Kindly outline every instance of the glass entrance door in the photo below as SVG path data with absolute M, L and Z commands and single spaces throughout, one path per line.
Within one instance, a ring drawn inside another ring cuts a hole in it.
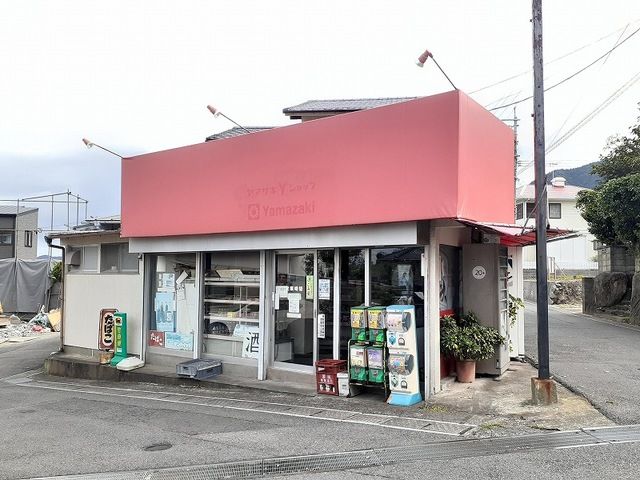
M 316 286 L 315 278 L 316 264 L 316 258 L 315 251 L 303 251 L 299 252 L 275 253 L 274 329 L 274 361 L 299 365 L 312 366 L 314 362 L 315 335 L 314 334 Z

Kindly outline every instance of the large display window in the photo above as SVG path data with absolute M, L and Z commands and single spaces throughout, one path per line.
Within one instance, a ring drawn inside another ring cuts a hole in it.
M 394 247 L 374 248 L 370 249 L 370 305 L 375 306 L 402 305 L 415 305 L 417 325 L 422 327 L 424 310 L 424 278 L 421 274 L 421 261 L 424 247 L 410 246 L 408 247 Z
M 256 361 L 261 352 L 259 325 L 260 309 L 260 252 L 216 252 L 204 254 L 203 303 L 202 307 L 203 317 L 203 354 L 220 355 L 250 359 Z
M 192 352 L 194 347 L 198 314 L 196 276 L 196 254 L 192 253 L 185 254 L 150 255 L 150 277 L 151 281 L 150 318 L 148 337 L 148 346 L 176 351 Z

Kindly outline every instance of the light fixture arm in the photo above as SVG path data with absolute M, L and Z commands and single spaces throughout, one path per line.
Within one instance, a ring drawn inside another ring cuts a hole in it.
M 441 72 L 445 77 L 449 83 L 450 83 L 454 90 L 458 90 L 457 88 L 449 77 L 444 71 L 435 59 L 433 55 L 429 50 L 425 50 L 420 56 L 415 64 L 422 68 L 428 59 L 431 58 Z
M 207 109 L 211 112 L 211 114 L 215 116 L 213 117 L 222 116 L 229 121 L 245 132 L 245 133 L 250 134 L 251 132 L 247 129 L 241 125 L 239 124 L 229 117 L 213 106 L 211 105 L 207 105 Z
M 85 138 L 82 139 L 82 140 L 84 144 L 85 144 L 87 148 L 97 147 L 121 159 L 125 158 L 123 156 L 111 150 L 93 142 Z

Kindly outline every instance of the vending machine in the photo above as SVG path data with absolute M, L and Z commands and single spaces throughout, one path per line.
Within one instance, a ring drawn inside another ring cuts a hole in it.
M 409 406 L 421 402 L 422 398 L 419 388 L 419 381 L 417 359 L 418 352 L 417 347 L 415 307 L 411 305 L 393 305 L 386 308 L 387 345 L 389 354 L 387 363 L 389 375 L 389 385 L 391 392 L 387 403 L 394 405 Z

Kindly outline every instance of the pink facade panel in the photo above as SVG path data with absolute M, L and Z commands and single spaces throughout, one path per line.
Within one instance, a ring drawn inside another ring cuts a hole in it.
M 144 237 L 258 231 L 379 223 L 438 218 L 453 218 L 457 216 L 459 92 L 442 94 L 360 112 L 351 113 L 237 137 L 122 159 L 122 235 L 126 237 Z
M 457 217 L 478 221 L 510 224 L 514 222 L 514 189 L 514 139 L 512 129 L 469 97 L 464 94 L 460 96 L 458 174 Z

